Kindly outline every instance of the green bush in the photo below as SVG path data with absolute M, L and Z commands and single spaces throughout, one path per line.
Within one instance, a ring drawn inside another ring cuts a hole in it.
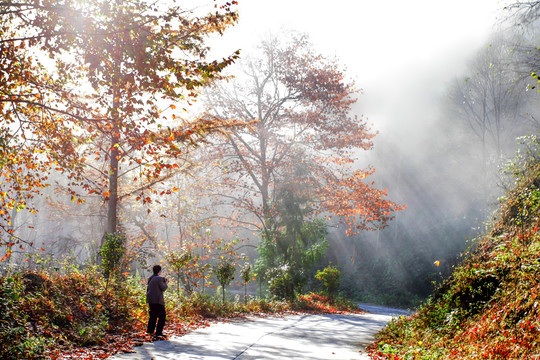
M 125 236 L 120 233 L 106 233 L 105 236 L 105 240 L 103 245 L 98 252 L 102 259 L 101 260 L 105 278 L 108 279 L 110 275 L 119 270 L 120 261 L 124 255 L 125 251 Z
M 275 299 L 294 300 L 294 284 L 292 275 L 290 270 L 288 266 L 282 266 L 269 269 L 266 273 L 266 278 L 270 280 L 268 280 L 268 289 L 269 291 Z
M 339 288 L 341 276 L 341 271 L 334 266 L 330 265 L 322 270 L 317 271 L 315 278 L 319 280 L 323 281 L 323 283 L 326 288 L 327 293 L 332 296 L 335 296 Z
M 22 358 L 28 354 L 31 359 L 35 357 L 28 345 L 32 342 L 28 335 L 30 327 L 28 323 L 28 316 L 23 310 L 22 298 L 25 287 L 21 276 L 14 276 L 10 277 L 0 278 L 0 342 L 3 346 L 0 346 L 0 359 L 18 359 Z
M 214 267 L 214 272 L 222 288 L 223 303 L 225 303 L 225 289 L 230 283 L 234 279 L 235 271 L 235 267 L 233 262 L 229 259 L 223 259 L 218 265 Z

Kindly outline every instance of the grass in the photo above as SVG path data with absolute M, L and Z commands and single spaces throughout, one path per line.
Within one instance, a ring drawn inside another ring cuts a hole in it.
M 450 278 L 443 282 L 426 303 L 412 316 L 396 319 L 380 332 L 376 343 L 370 347 L 369 352 L 373 359 L 540 359 L 540 236 L 538 232 L 540 225 L 538 210 L 540 206 L 540 166 L 531 167 L 501 207 L 499 219 L 490 232 L 481 239 L 462 265 L 456 268 Z

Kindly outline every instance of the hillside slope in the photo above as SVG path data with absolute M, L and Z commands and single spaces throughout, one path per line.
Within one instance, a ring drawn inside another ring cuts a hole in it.
M 507 196 L 507 200 L 501 207 L 498 220 L 490 232 L 483 237 L 467 257 L 463 264 L 456 268 L 450 278 L 443 282 L 427 302 L 412 316 L 399 318 L 388 325 L 378 336 L 378 340 L 369 350 L 373 359 L 540 359 L 540 236 L 538 231 L 540 224 L 538 212 L 540 205 L 540 164 L 528 165 L 527 170 L 520 176 L 517 186 Z

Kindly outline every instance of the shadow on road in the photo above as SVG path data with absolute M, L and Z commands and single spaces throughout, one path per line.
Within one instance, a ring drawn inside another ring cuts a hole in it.
M 306 359 L 315 360 L 344 359 L 364 359 L 362 352 L 367 344 L 371 343 L 375 334 L 396 314 L 404 315 L 398 310 L 369 305 L 361 307 L 370 313 L 364 314 L 308 315 L 293 315 L 282 317 L 250 317 L 244 321 L 214 324 L 206 328 L 196 330 L 181 337 L 172 336 L 169 340 L 149 343 L 135 349 L 137 353 L 116 355 L 112 360 L 126 360 L 219 359 Z

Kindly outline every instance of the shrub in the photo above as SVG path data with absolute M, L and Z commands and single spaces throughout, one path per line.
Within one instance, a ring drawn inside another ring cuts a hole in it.
M 329 265 L 321 271 L 321 270 L 317 271 L 315 278 L 319 280 L 323 281 L 323 283 L 326 288 L 327 293 L 332 296 L 335 296 L 339 288 L 341 276 L 340 270 L 333 266 Z
M 319 293 L 308 293 L 310 294 L 300 295 L 293 304 L 296 310 L 305 311 L 312 311 L 326 313 L 355 312 L 360 311 L 359 307 L 348 300 L 341 297 L 331 297 L 325 294 Z
M 103 246 L 99 249 L 99 254 L 102 258 L 101 261 L 104 273 L 105 278 L 108 279 L 111 274 L 118 270 L 119 265 L 122 258 L 125 252 L 125 236 L 120 233 L 106 233 L 105 236 L 105 240 Z
M 44 272 L 17 273 L 7 277 L 0 277 L 0 350 L 0 359 L 42 359 L 47 354 L 62 348 L 93 345 L 102 341 L 106 333 L 123 332 L 124 329 L 141 329 L 143 324 L 136 318 L 141 306 L 137 300 L 140 296 L 136 287 L 129 286 L 129 282 L 123 281 L 123 289 L 112 292 L 105 292 L 104 280 L 95 267 L 90 267 L 79 273 L 73 273 L 68 276 L 56 275 L 52 276 Z
M 279 299 L 294 300 L 294 283 L 292 277 L 291 272 L 288 266 L 284 265 L 282 266 L 269 269 L 266 273 L 266 278 L 268 278 L 268 289 L 274 298 Z
M 233 260 L 223 259 L 214 269 L 217 278 L 222 287 L 223 303 L 225 303 L 225 289 L 230 283 L 234 278 L 235 271 L 235 267 L 232 261 Z

